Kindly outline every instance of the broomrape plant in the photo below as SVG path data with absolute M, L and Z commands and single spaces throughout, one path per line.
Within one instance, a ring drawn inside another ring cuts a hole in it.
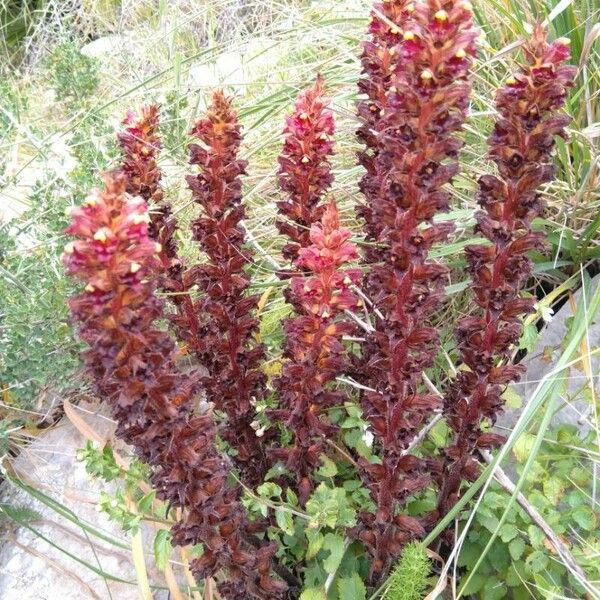
M 559 113 L 574 76 L 566 39 L 548 43 L 544 29 L 538 25 L 523 50 L 527 62 L 510 77 L 495 99 L 499 117 L 488 143 L 499 174 L 480 178 L 475 230 L 489 242 L 465 248 L 476 311 L 459 322 L 455 332 L 463 368 L 442 399 L 423 386 L 423 373 L 432 366 L 440 344 L 433 318 L 443 304 L 448 268 L 430 258 L 431 246 L 447 241 L 454 225 L 438 217 L 450 209 L 452 180 L 459 170 L 460 131 L 466 119 L 477 36 L 469 1 L 389 0 L 375 5 L 362 55 L 358 137 L 365 146 L 358 157 L 365 170 L 361 183 L 365 249 L 362 255 L 341 221 L 336 201 L 325 197 L 331 184 L 335 121 L 322 77 L 301 94 L 286 121 L 278 174 L 282 198 L 277 205 L 276 228 L 289 239 L 283 247 L 285 296 L 294 313 L 283 322 L 283 370 L 269 382 L 263 370 L 267 349 L 257 340 L 259 298 L 249 293 L 253 255 L 246 243 L 242 181 L 247 163 L 239 157 L 242 129 L 231 99 L 217 90 L 205 115 L 193 126 L 188 185 L 198 211 L 191 234 L 205 258 L 200 264 L 185 264 L 174 240 L 177 224 L 161 187 L 159 108 L 153 104 L 127 116 L 119 140 L 123 155 L 121 168 L 105 176 L 105 186 L 73 210 L 64 260 L 67 270 L 86 287 L 69 303 L 82 340 L 89 346 L 83 356 L 98 395 L 108 403 L 118 424 L 117 433 L 149 467 L 157 497 L 181 511 L 170 535 L 173 545 L 202 544 L 202 554 L 191 565 L 198 580 L 214 576 L 223 599 L 299 597 L 302 577 L 309 589 L 318 580 L 312 560 L 325 556 L 325 570 L 334 577 L 345 556 L 352 556 L 354 573 L 340 578 L 339 590 L 354 589 L 359 599 L 371 588 L 385 580 L 404 548 L 423 550 L 415 545 L 456 503 L 463 483 L 479 475 L 477 450 L 497 447 L 503 438 L 487 429 L 502 409 L 502 390 L 523 372 L 511 359 L 523 316 L 532 311 L 533 300 L 519 295 L 533 269 L 526 252 L 543 248 L 543 234 L 532 232 L 531 223 L 544 209 L 539 187 L 553 177 L 552 155 L 555 135 L 563 136 L 569 118 Z M 434 412 L 442 410 L 452 434 L 449 444 L 437 457 L 412 448 Z M 368 454 L 344 442 L 345 412 L 362 424 Z M 437 508 L 416 516 L 407 512 L 408 501 L 426 490 L 438 494 Z M 259 519 L 242 500 L 242 489 L 270 498 Z M 395 595 L 410 564 L 407 553 L 392 582 Z M 309 545 L 291 555 L 289 544 L 306 536 Z M 184 349 L 198 365 L 184 370 L 180 359 Z M 428 567 L 424 558 L 417 592 L 418 598 Z M 283 513 L 279 502 L 284 491 L 291 511 Z M 277 533 L 275 524 L 288 536 L 285 546 Z M 165 319 L 172 332 L 156 325 Z

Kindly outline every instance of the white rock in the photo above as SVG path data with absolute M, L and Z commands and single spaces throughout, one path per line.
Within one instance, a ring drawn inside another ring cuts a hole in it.
M 101 37 L 83 46 L 80 51 L 82 54 L 91 58 L 100 58 L 106 55 L 118 52 L 123 47 L 124 41 L 123 36 L 117 35 L 111 35 L 109 36 Z
M 31 443 L 13 463 L 15 471 L 40 490 L 58 500 L 85 522 L 109 536 L 126 544 L 127 548 L 121 548 L 84 533 L 82 529 L 21 490 L 4 484 L 0 496 L 0 501 L 16 507 L 27 507 L 37 512 L 43 519 L 31 524 L 54 543 L 78 558 L 101 568 L 106 572 L 130 582 L 134 585 L 108 581 L 22 527 L 16 531 L 15 538 L 22 547 L 7 542 L 0 549 L 0 599 L 5 600 L 88 600 L 139 600 L 139 594 L 129 548 L 129 537 L 121 531 L 120 527 L 96 509 L 100 489 L 111 492 L 110 485 L 90 485 L 90 478 L 83 464 L 76 460 L 76 451 L 85 445 L 85 439 L 65 418 L 59 425 L 43 433 Z M 150 583 L 165 586 L 163 575 L 154 567 L 152 545 L 156 530 L 144 523 L 143 534 Z M 113 428 L 112 423 L 98 415 L 81 413 L 96 432 L 108 436 Z M 166 594 L 158 590 L 153 597 L 157 600 L 166 598 Z

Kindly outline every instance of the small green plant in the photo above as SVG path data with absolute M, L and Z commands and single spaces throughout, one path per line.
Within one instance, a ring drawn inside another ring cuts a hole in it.
M 64 41 L 56 46 L 51 52 L 46 61 L 46 66 L 50 84 L 59 100 L 76 107 L 90 100 L 99 83 L 99 66 L 98 61 L 81 53 L 77 44 L 73 41 Z
M 399 561 L 393 570 L 386 584 L 387 589 L 384 596 L 385 600 L 422 600 L 424 594 L 428 587 L 428 578 L 431 572 L 431 561 L 422 545 L 416 542 L 412 542 L 404 548 Z
M 500 520 L 509 500 L 508 494 L 498 486 L 493 485 L 484 497 L 458 558 L 458 566 L 464 568 L 469 579 L 462 591 L 466 595 L 473 595 L 488 600 L 504 599 L 507 586 L 513 598 L 520 599 L 556 597 L 565 594 L 578 598 L 586 593 L 558 557 L 551 542 L 525 511 L 518 505 L 511 507 L 502 526 Z M 527 473 L 524 491 L 529 501 L 558 536 L 568 539 L 572 536 L 586 539 L 586 543 L 573 549 L 578 563 L 584 566 L 593 579 L 600 577 L 600 570 L 592 558 L 600 546 L 598 531 L 598 517 L 592 506 L 592 473 L 586 468 L 582 453 L 594 451 L 593 432 L 582 437 L 575 426 L 563 424 L 548 433 L 537 458 Z M 514 447 L 518 474 L 522 473 L 533 444 L 534 435 L 524 434 Z M 482 563 L 478 564 L 483 551 L 499 525 L 498 536 Z

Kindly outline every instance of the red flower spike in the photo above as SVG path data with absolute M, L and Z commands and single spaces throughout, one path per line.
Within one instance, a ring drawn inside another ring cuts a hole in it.
M 245 533 L 249 528 L 244 510 L 239 500 L 239 490 L 228 485 L 229 464 L 214 446 L 215 428 L 211 414 L 193 415 L 194 396 L 199 386 L 199 373 L 183 373 L 176 364 L 177 350 L 168 334 L 156 328 L 155 322 L 163 317 L 163 303 L 155 297 L 155 281 L 159 266 L 157 243 L 149 235 L 147 205 L 143 199 L 125 194 L 127 181 L 121 172 L 105 176 L 106 190 L 94 192 L 82 206 L 74 209 L 72 224 L 66 231 L 76 239 L 65 247 L 64 260 L 68 272 L 86 284 L 84 291 L 70 300 L 72 313 L 79 325 L 79 335 L 89 346 L 84 358 L 98 396 L 107 402 L 118 425 L 117 435 L 133 446 L 138 456 L 152 467 L 151 482 L 159 498 L 174 507 L 182 508 L 184 516 L 174 527 L 172 540 L 175 545 L 204 544 L 204 554 L 190 565 L 198 580 L 224 570 L 228 583 L 223 595 L 231 600 L 241 597 L 268 600 L 279 599 L 286 585 L 268 576 L 275 548 L 256 539 L 250 544 Z M 255 544 L 263 547 L 257 552 L 253 549 Z
M 282 375 L 274 382 L 279 395 L 280 407 L 268 412 L 272 419 L 283 423 L 295 437 L 290 448 L 276 448 L 271 450 L 272 456 L 285 464 L 291 474 L 295 474 L 299 499 L 303 505 L 313 489 L 312 474 L 319 464 L 326 447 L 325 439 L 336 433 L 337 429 L 327 418 L 327 409 L 344 403 L 345 397 L 341 392 L 330 390 L 327 385 L 344 371 L 348 363 L 342 337 L 354 331 L 354 325 L 343 316 L 343 310 L 357 308 L 361 303 L 352 290 L 361 277 L 359 269 L 343 268 L 346 264 L 359 258 L 355 246 L 349 241 L 350 231 L 340 226 L 336 204 L 332 200 L 327 206 L 320 222 L 311 226 L 310 237 L 312 245 L 300 249 L 294 266 L 306 275 L 295 275 L 291 280 L 288 298 L 299 315 L 284 321 L 285 340 L 284 355 L 290 360 L 284 365 Z
M 415 9 L 413 0 L 390 0 L 388 1 L 375 3 L 368 31 L 371 39 L 364 43 L 361 60 L 364 77 L 358 82 L 359 92 L 366 98 L 358 102 L 357 109 L 361 125 L 356 135 L 366 148 L 359 153 L 359 161 L 366 171 L 362 178 L 359 186 L 367 202 L 357 209 L 357 215 L 365 220 L 364 229 L 367 243 L 364 250 L 364 258 L 369 264 L 381 260 L 380 251 L 376 243 L 381 227 L 374 216 L 371 207 L 380 195 L 381 184 L 390 168 L 390 164 L 382 160 L 378 160 L 380 144 L 379 139 L 383 125 L 383 117 L 388 104 L 389 91 L 392 86 L 392 80 L 399 58 L 398 45 L 403 39 L 405 24 Z M 406 44 L 413 39 L 409 30 Z
M 189 295 L 189 286 L 184 286 L 184 266 L 178 255 L 178 250 L 174 235 L 177 228 L 171 205 L 163 201 L 163 193 L 160 186 L 161 174 L 157 164 L 158 153 L 162 145 L 158 134 L 159 124 L 159 109 L 155 104 L 142 107 L 140 117 L 130 110 L 122 123 L 127 127 L 117 135 L 123 155 L 123 160 L 121 170 L 126 179 L 126 192 L 132 195 L 140 196 L 150 204 L 149 235 L 161 245 L 158 255 L 162 266 L 159 285 L 167 294 L 177 309 L 177 316 L 168 315 L 174 322 L 181 324 L 177 329 L 178 333 L 185 332 L 184 341 L 194 349 L 199 345 L 199 321 L 193 309 L 193 303 Z
M 186 177 L 194 199 L 202 208 L 202 215 L 195 220 L 192 226 L 194 238 L 206 254 L 208 261 L 189 270 L 183 279 L 189 283 L 196 283 L 204 295 L 193 306 L 201 321 L 201 340 L 196 350 L 200 363 L 208 370 L 208 376 L 203 380 L 208 400 L 227 415 L 219 434 L 238 452 L 234 460 L 243 481 L 252 488 L 258 485 L 268 469 L 263 440 L 259 438 L 252 426 L 255 416 L 254 404 L 265 394 L 265 378 L 259 366 L 265 354 L 263 347 L 252 342 L 259 323 L 252 313 L 256 310 L 259 296 L 246 296 L 250 280 L 245 270 L 252 261 L 251 253 L 244 248 L 245 234 L 241 222 L 244 217 L 240 176 L 245 173 L 246 162 L 238 158 L 241 135 L 241 126 L 232 107 L 232 101 L 218 90 L 205 117 L 195 124 L 191 133 L 203 143 L 190 145 L 190 164 L 200 167 L 200 174 Z
M 162 145 L 158 134 L 159 122 L 159 110 L 157 105 L 148 105 L 141 108 L 141 114 L 138 118 L 134 111 L 129 110 L 122 124 L 126 126 L 118 135 L 119 144 L 123 153 L 123 161 L 121 169 L 126 178 L 127 193 L 140 196 L 151 205 L 158 203 L 163 199 L 163 193 L 160 186 L 161 173 L 157 163 L 158 154 Z
M 481 177 L 477 199 L 481 209 L 476 214 L 476 231 L 491 241 L 491 246 L 470 245 L 466 250 L 469 271 L 473 279 L 472 289 L 480 312 L 461 321 L 456 332 L 461 356 L 469 371 L 461 371 L 445 398 L 444 413 L 455 435 L 454 444 L 447 449 L 439 503 L 439 516 L 444 516 L 456 502 L 462 480 L 477 477 L 478 469 L 472 457 L 477 448 L 495 448 L 503 442 L 502 436 L 481 431 L 482 422 L 494 423 L 503 406 L 502 393 L 507 384 L 518 379 L 522 373 L 522 366 L 510 364 L 512 349 L 522 333 L 521 316 L 533 311 L 533 300 L 519 297 L 521 289 L 532 273 L 532 263 L 524 254 L 532 248 L 543 248 L 543 235 L 531 231 L 531 220 L 542 215 L 544 206 L 538 187 L 553 178 L 552 154 L 556 134 L 565 137 L 565 127 L 570 120 L 568 116 L 555 113 L 564 104 L 568 88 L 572 86 L 576 68 L 562 63 L 569 57 L 568 42 L 563 39 L 548 43 L 545 29 L 539 24 L 524 49 L 527 64 L 499 90 L 495 101 L 499 116 L 489 141 L 490 157 L 497 165 L 499 177 L 488 175 Z
M 383 317 L 376 320 L 374 333 L 367 336 L 357 374 L 374 391 L 363 394 L 363 413 L 370 424 L 382 461 L 381 465 L 362 464 L 366 483 L 377 506 L 376 514 L 364 513 L 354 535 L 365 542 L 372 555 L 372 584 L 378 583 L 386 574 L 406 542 L 418 536 L 423 527 L 409 527 L 396 517 L 407 498 L 430 484 L 429 465 L 423 460 L 405 454 L 405 449 L 434 409 L 441 404 L 437 398 L 421 391 L 422 371 L 432 366 L 438 347 L 437 333 L 428 323 L 433 312 L 441 307 L 445 267 L 428 261 L 428 252 L 434 244 L 445 240 L 454 227 L 449 222 L 433 223 L 434 215 L 448 210 L 450 194 L 444 189 L 458 170 L 457 154 L 463 142 L 456 137 L 465 119 L 470 88 L 469 75 L 478 33 L 464 2 L 445 2 L 443 10 L 438 0 L 421 0 L 409 3 L 387 2 L 382 5 L 388 10 L 395 9 L 393 16 L 402 32 L 392 50 L 397 59 L 387 67 L 389 72 L 385 77 L 375 72 L 379 102 L 377 119 L 369 124 L 368 135 L 361 134 L 368 148 L 362 162 L 368 170 L 362 187 L 368 202 L 362 214 L 366 220 L 367 240 L 377 245 L 367 251 L 367 259 L 375 263 L 365 281 L 365 291 Z M 391 27 L 387 20 L 380 27 Z M 366 74 L 372 70 L 367 61 Z
M 283 249 L 283 257 L 293 261 L 297 256 L 300 248 L 310 245 L 309 233 L 312 224 L 319 221 L 325 208 L 320 202 L 321 198 L 333 181 L 329 157 L 333 154 L 335 125 L 332 111 L 329 107 L 330 101 L 324 94 L 323 79 L 319 76 L 314 85 L 301 93 L 296 102 L 294 112 L 286 118 L 283 150 L 278 160 L 280 167 L 278 172 L 280 188 L 289 196 L 286 200 L 277 203 L 280 214 L 286 218 L 275 221 L 279 231 L 291 240 Z

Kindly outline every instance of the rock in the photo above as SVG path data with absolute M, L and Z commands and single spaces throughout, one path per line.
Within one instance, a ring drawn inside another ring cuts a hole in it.
M 112 581 L 105 579 L 24 527 L 14 529 L 9 540 L 0 548 L 0 597 L 4 600 L 81 600 L 90 598 L 96 600 L 139 600 L 135 569 L 132 562 L 129 536 L 123 533 L 119 525 L 97 510 L 100 491 L 115 491 L 109 484 L 89 477 L 83 464 L 76 459 L 76 451 L 85 445 L 85 439 L 65 417 L 57 426 L 42 433 L 13 461 L 13 469 L 27 483 L 47 494 L 75 513 L 80 520 L 126 546 L 119 547 L 88 533 L 24 491 L 5 482 L 0 494 L 1 502 L 13 507 L 27 507 L 40 515 L 30 523 L 51 542 L 77 558 L 131 584 Z M 165 588 L 164 578 L 154 565 L 152 545 L 156 530 L 145 523 L 142 529 L 149 583 Z M 94 431 L 108 438 L 114 428 L 113 422 L 100 414 L 79 412 Z M 158 590 L 153 597 L 157 600 L 167 599 L 168 592 Z M 3 524 L 12 522 L 2 519 Z
M 122 35 L 111 35 L 99 38 L 83 46 L 80 51 L 80 53 L 90 58 L 99 58 L 122 51 L 125 45 L 126 41 Z
M 534 351 L 528 354 L 522 362 L 528 369 L 521 380 L 512 388 L 523 399 L 523 407 L 535 391 L 541 379 L 555 368 L 557 359 L 560 355 L 562 343 L 567 335 L 567 318 L 574 316 L 571 302 L 566 302 L 557 312 L 541 332 Z M 561 397 L 562 403 L 553 418 L 553 425 L 568 424 L 576 425 L 580 430 L 580 435 L 585 436 L 592 426 L 589 400 L 584 399 L 580 393 L 581 388 L 588 385 L 588 380 L 580 363 L 566 370 L 556 377 L 567 378 L 566 394 Z M 512 430 L 524 408 L 516 410 L 507 410 L 498 420 L 497 424 L 500 428 Z M 590 350 L 600 348 L 600 316 L 589 327 L 586 342 Z M 592 278 L 586 297 L 590 300 L 600 283 L 600 274 Z M 578 310 L 583 310 L 583 298 L 582 291 L 580 288 L 573 296 L 573 301 Z M 591 357 L 592 373 L 597 374 L 600 368 L 600 356 Z M 600 394 L 600 386 L 596 378 L 596 391 Z

